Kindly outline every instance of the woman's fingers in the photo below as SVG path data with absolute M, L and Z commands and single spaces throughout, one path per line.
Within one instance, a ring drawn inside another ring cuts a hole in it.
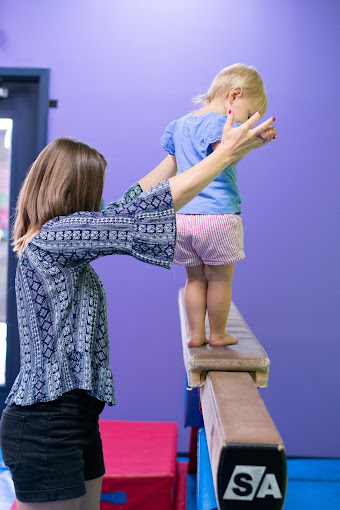
M 276 129 L 271 127 L 276 118 L 271 117 L 256 127 L 254 127 L 260 118 L 260 113 L 258 112 L 240 126 L 236 128 L 233 127 L 234 116 L 232 110 L 228 115 L 223 131 L 221 143 L 216 151 L 224 151 L 227 161 L 228 161 L 231 156 L 232 161 L 238 161 L 242 159 L 252 150 L 267 144 L 276 136 Z
M 276 118 L 271 117 L 256 127 L 253 126 L 257 123 L 261 116 L 260 112 L 257 112 L 245 122 L 241 125 L 242 130 L 249 130 L 252 136 L 255 137 L 262 134 L 272 125 Z M 233 122 L 234 118 L 233 111 L 229 112 L 224 128 L 225 137 L 228 137 L 227 133 L 229 132 L 232 127 Z
M 253 127 L 260 118 L 261 116 L 260 112 L 257 112 L 245 122 L 241 125 L 247 129 L 249 129 L 253 128 Z M 263 128 L 261 132 L 265 130 Z
M 255 136 L 257 136 L 262 133 L 271 126 L 275 119 L 274 117 L 270 117 L 269 119 L 258 126 L 256 128 L 252 129 L 252 134 Z M 254 116 L 250 118 L 247 122 L 248 122 L 254 118 L 256 114 Z M 242 124 L 245 125 L 246 123 Z M 253 125 L 255 124 L 254 122 Z
M 223 131 L 224 135 L 231 129 L 233 128 L 233 122 L 234 116 L 232 111 L 230 109 L 229 115 L 228 113 L 227 119 L 224 126 Z M 223 137 L 222 138 L 223 140 Z

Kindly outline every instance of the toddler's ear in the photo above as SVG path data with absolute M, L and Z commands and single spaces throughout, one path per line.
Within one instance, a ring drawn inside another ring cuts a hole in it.
M 233 88 L 229 96 L 231 101 L 231 105 L 238 97 L 241 97 L 243 93 L 243 91 L 241 87 L 237 86 L 238 87 Z

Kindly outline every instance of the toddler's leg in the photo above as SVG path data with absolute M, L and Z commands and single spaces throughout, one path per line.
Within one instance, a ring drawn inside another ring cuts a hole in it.
M 207 306 L 209 319 L 210 331 L 209 343 L 211 346 L 232 345 L 238 342 L 237 338 L 229 334 L 225 330 L 230 308 L 231 300 L 231 293 L 232 281 L 234 270 L 234 263 L 226 265 L 204 265 L 204 272 L 208 283 L 207 296 Z
M 205 331 L 205 320 L 207 301 L 207 282 L 204 273 L 203 265 L 198 265 L 200 266 L 186 267 L 187 277 L 187 282 L 185 288 L 185 305 L 188 321 L 189 329 L 188 342 L 188 346 L 192 347 L 204 345 L 207 341 Z

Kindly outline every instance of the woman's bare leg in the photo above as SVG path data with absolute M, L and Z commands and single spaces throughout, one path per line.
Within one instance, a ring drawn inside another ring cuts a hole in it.
M 81 497 L 65 500 L 55 501 L 36 503 L 24 503 L 17 500 L 17 506 L 18 510 L 80 510 Z
M 24 503 L 17 501 L 17 506 L 18 510 L 100 510 L 100 499 L 102 483 L 102 477 L 91 480 L 85 482 L 86 488 L 86 494 L 80 498 L 75 498 L 73 499 L 38 503 Z
M 205 265 L 204 270 L 205 276 L 208 283 L 207 296 L 207 305 L 210 329 L 209 345 L 213 346 L 230 345 L 238 343 L 238 339 L 226 332 L 225 330 L 230 308 L 231 300 L 231 292 L 234 269 L 234 263 L 226 265 Z
M 18 510 L 100 510 L 100 497 L 103 477 L 99 477 L 85 482 L 86 488 L 86 494 L 82 497 L 66 500 L 37 503 L 24 503 L 17 501 L 17 506 Z
M 187 282 L 185 288 L 185 305 L 188 321 L 189 329 L 188 342 L 188 346 L 192 347 L 204 345 L 207 342 L 205 328 L 205 320 L 207 301 L 207 282 L 204 273 L 203 265 L 186 267 L 187 277 Z
M 80 510 L 100 510 L 100 498 L 102 485 L 102 481 L 103 477 L 100 477 L 95 479 L 86 481 L 86 495 L 82 496 L 81 501 Z

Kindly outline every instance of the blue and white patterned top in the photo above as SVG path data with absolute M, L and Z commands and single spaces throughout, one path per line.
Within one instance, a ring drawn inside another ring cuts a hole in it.
M 68 216 L 55 217 L 46 223 L 25 248 L 18 262 L 15 281 L 20 342 L 20 371 L 6 400 L 6 404 L 29 405 L 39 401 L 50 401 L 73 389 L 85 389 L 91 395 L 111 405 L 116 404 L 110 364 L 106 300 L 104 288 L 90 262 L 99 257 L 112 254 L 128 254 L 142 261 L 170 269 L 172 262 L 176 237 L 176 221 L 169 184 L 167 180 L 143 193 L 139 183 L 132 186 L 119 202 L 112 202 L 104 210 L 97 212 L 78 212 Z
M 216 112 L 211 112 L 197 116 L 191 113 L 170 123 L 161 139 L 161 144 L 168 153 L 176 156 L 178 173 L 182 173 L 197 164 L 212 152 L 211 144 L 222 139 L 222 134 L 227 116 Z M 179 210 L 179 214 L 225 214 L 229 213 L 240 214 L 241 210 L 241 196 L 237 184 L 236 164 L 227 167 L 199 194 L 192 200 Z M 233 121 L 233 127 L 242 125 Z

